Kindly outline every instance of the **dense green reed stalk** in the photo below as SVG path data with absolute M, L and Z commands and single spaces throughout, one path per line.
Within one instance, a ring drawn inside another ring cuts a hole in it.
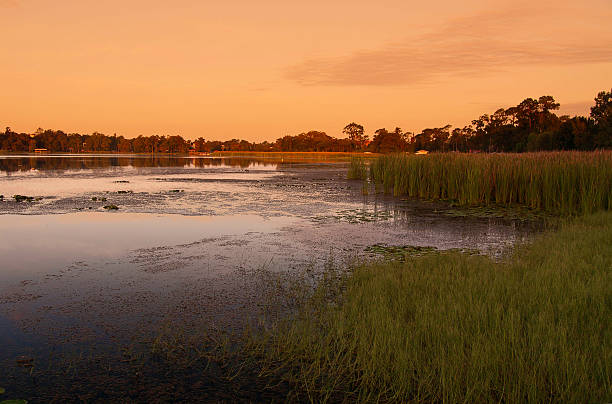
M 271 332 L 257 349 L 265 364 L 260 375 L 276 377 L 291 385 L 295 402 L 336 402 L 536 403 L 545 402 L 572 403 L 604 403 L 612 399 L 612 214 L 607 212 L 575 220 L 554 233 L 544 235 L 531 244 L 519 248 L 511 259 L 499 263 L 483 256 L 470 256 L 455 252 L 435 253 L 401 262 L 388 262 L 360 266 L 342 282 L 321 284 L 312 302 L 297 319 Z M 523 162 L 534 167 L 514 166 L 514 175 L 527 177 L 539 165 L 529 158 Z M 486 198 L 482 187 L 466 189 L 464 197 Z M 330 291 L 342 291 L 341 300 L 329 299 Z M 486 169 L 505 160 L 485 159 Z M 542 177 L 556 189 L 560 180 Z M 468 178 L 472 173 L 470 165 L 460 173 Z M 433 181 L 428 192 L 442 192 Z M 460 158 L 455 163 L 459 166 L 467 161 Z M 437 165 L 440 172 L 447 166 Z M 410 187 L 410 181 L 399 185 Z M 520 192 L 525 198 L 527 189 Z
M 349 168 L 347 176 L 348 179 L 352 179 L 367 180 L 368 176 L 367 164 L 365 159 L 361 157 L 351 157 Z
M 464 154 L 452 153 L 421 156 L 401 154 L 380 156 L 370 165 L 370 180 L 381 187 L 385 192 L 419 198 L 452 200 L 462 205 L 522 205 L 556 214 L 572 215 L 588 213 L 612 208 L 612 152 L 564 152 L 509 154 Z

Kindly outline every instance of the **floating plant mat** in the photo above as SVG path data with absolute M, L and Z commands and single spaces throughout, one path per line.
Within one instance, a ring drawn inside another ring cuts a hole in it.
M 445 250 L 440 250 L 436 247 L 424 246 L 412 246 L 408 245 L 404 246 L 398 246 L 378 244 L 376 244 L 366 247 L 365 251 L 369 253 L 381 255 L 386 259 L 393 260 L 404 261 L 408 258 L 422 256 L 428 254 L 434 254 L 449 251 L 453 251 L 471 255 L 476 255 L 481 254 L 480 251 L 473 249 L 461 249 L 457 248 Z
M 385 221 L 393 218 L 393 212 L 387 211 L 380 211 L 357 209 L 350 209 L 348 210 L 341 210 L 332 215 L 328 215 L 316 216 L 312 219 L 318 222 L 332 220 L 354 224 L 359 223 L 372 222 Z
M 492 218 L 526 221 L 539 221 L 553 217 L 551 214 L 521 206 L 506 207 L 500 206 L 491 206 L 485 207 L 475 206 L 473 207 L 452 207 L 449 209 L 436 210 L 436 212 L 447 216 L 458 217 Z

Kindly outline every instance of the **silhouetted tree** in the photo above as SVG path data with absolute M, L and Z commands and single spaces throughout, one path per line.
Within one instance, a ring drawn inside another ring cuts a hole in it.
M 612 147 L 612 90 L 609 92 L 603 91 L 599 93 L 595 99 L 595 104 L 591 109 L 590 117 L 591 117 L 594 123 L 594 142 L 596 147 L 603 148 L 607 148 Z
M 364 127 L 354 122 L 344 126 L 343 133 L 347 135 L 350 140 L 355 146 L 355 148 L 360 150 L 364 148 L 368 140 L 368 136 L 364 134 Z

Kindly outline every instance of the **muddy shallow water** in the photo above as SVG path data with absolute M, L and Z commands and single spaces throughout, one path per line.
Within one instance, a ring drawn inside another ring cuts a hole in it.
M 375 258 L 367 247 L 374 245 L 405 245 L 476 249 L 485 254 L 500 256 L 511 246 L 532 234 L 537 226 L 516 221 L 451 217 L 439 214 L 444 205 L 394 198 L 373 192 L 363 196 L 361 182 L 346 180 L 346 162 L 303 162 L 195 157 L 156 158 L 136 156 L 0 156 L 0 243 L 0 348 L 0 367 L 14 380 L 3 387 L 12 392 L 34 392 L 32 367 L 23 368 L 15 359 L 23 356 L 43 364 L 48 353 L 69 349 L 104 349 L 129 340 L 136 335 L 153 335 L 163 326 L 236 330 L 261 313 L 275 289 L 274 279 L 318 273 L 328 264 L 344 267 L 358 258 Z M 16 202 L 12 195 L 29 195 L 35 200 Z M 44 374 L 38 374 L 39 382 L 44 384 Z M 103 208 L 115 204 L 118 211 Z

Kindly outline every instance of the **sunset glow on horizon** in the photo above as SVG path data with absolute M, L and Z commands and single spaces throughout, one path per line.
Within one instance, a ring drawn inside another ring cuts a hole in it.
M 368 135 L 383 127 L 415 131 L 442 125 L 464 126 L 482 114 L 520 103 L 524 98 L 551 95 L 561 104 L 560 114 L 587 114 L 597 92 L 612 88 L 612 5 L 609 0 L 519 2 L 451 1 L 412 2 L 399 0 L 286 2 L 278 0 L 218 2 L 206 1 L 82 1 L 0 0 L 0 31 L 4 59 L 0 67 L 4 95 L 0 101 L 0 125 L 21 132 L 34 132 L 38 127 L 83 133 L 100 132 L 131 137 L 156 134 L 222 140 L 237 138 L 253 141 L 271 140 L 316 129 L 341 138 L 343 126 L 353 121 L 363 124 Z

